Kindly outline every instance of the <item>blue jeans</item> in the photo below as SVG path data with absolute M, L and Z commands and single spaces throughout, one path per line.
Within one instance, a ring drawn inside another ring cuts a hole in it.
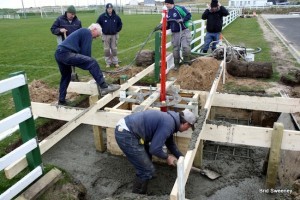
M 142 180 L 144 181 L 146 180 L 150 180 L 153 176 L 155 169 L 153 164 L 149 157 L 144 145 L 140 144 L 139 143 L 139 139 L 132 133 L 123 129 L 122 131 L 118 130 L 118 125 L 115 130 L 115 137 L 118 144 L 120 148 L 124 153 L 131 164 L 134 165 L 136 172 L 136 176 Z
M 76 66 L 84 70 L 88 70 L 95 80 L 100 87 L 107 87 L 107 85 L 104 78 L 99 66 L 96 60 L 88 56 L 83 55 L 76 53 L 75 53 L 61 49 L 58 48 L 56 51 L 55 56 L 56 61 L 58 65 L 61 75 L 60 85 L 59 92 L 59 100 L 61 101 L 65 101 L 66 96 L 67 92 L 67 89 L 71 80 L 71 76 L 72 72 L 71 66 Z
M 205 38 L 205 42 L 203 50 L 207 51 L 209 49 L 210 43 L 213 42 L 213 43 L 212 44 L 212 50 L 216 49 L 216 46 L 218 42 L 214 42 L 212 41 L 218 41 L 220 36 L 220 32 L 218 33 L 213 33 L 207 32 Z

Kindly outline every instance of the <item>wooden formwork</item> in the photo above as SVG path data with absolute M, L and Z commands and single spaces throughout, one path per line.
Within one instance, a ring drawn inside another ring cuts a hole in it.
M 273 128 L 254 127 L 241 125 L 207 124 L 206 121 L 210 113 L 211 106 L 220 107 L 244 109 L 262 111 L 291 113 L 300 112 L 300 99 L 294 98 L 272 97 L 264 97 L 217 93 L 216 90 L 218 84 L 223 70 L 223 65 L 221 64 L 218 72 L 210 92 L 187 90 L 180 90 L 179 95 L 191 98 L 196 102 L 180 102 L 181 106 L 192 105 L 194 112 L 198 114 L 198 108 L 206 109 L 203 117 L 205 123 L 199 124 L 195 132 L 189 131 L 182 133 L 178 133 L 176 140 L 181 151 L 185 154 L 184 163 L 184 186 L 194 161 L 196 165 L 201 165 L 202 144 L 201 140 L 206 140 L 220 142 L 265 147 L 271 148 L 272 143 Z M 99 132 L 95 131 L 95 139 L 96 149 L 103 151 L 102 128 L 107 128 L 107 144 L 108 150 L 114 154 L 122 154 L 114 138 L 114 129 L 118 120 L 128 115 L 137 110 L 156 109 L 151 106 L 159 98 L 159 87 L 153 89 L 156 89 L 140 104 L 121 102 L 111 108 L 104 108 L 109 102 L 119 96 L 120 92 L 125 90 L 133 92 L 146 91 L 150 89 L 146 87 L 133 86 L 133 84 L 154 70 L 154 66 L 152 65 L 147 68 L 121 85 L 121 89 L 113 93 L 106 95 L 98 100 L 97 97 L 91 97 L 91 103 L 90 107 L 86 109 L 70 107 L 58 106 L 48 104 L 32 102 L 32 111 L 35 116 L 67 121 L 69 122 L 42 141 L 39 145 L 42 154 L 48 150 L 71 131 L 81 124 L 89 124 L 94 126 Z M 295 151 L 300 151 L 300 131 L 283 130 L 281 149 Z M 68 91 L 83 94 L 94 96 L 99 94 L 95 83 L 71 82 Z M 6 177 L 11 178 L 28 165 L 24 158 L 5 169 Z M 170 196 L 171 199 L 178 199 L 176 180 Z M 196 141 L 193 149 L 189 148 L 190 139 L 196 136 Z M 175 82 L 167 82 L 167 88 L 173 85 Z M 133 97 L 128 95 L 127 100 Z M 195 154 L 198 154 L 196 159 Z

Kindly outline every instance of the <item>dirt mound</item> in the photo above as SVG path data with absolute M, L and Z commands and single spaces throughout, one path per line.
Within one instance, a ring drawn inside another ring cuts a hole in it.
M 220 64 L 220 62 L 214 58 L 202 57 L 193 62 L 191 66 L 185 65 L 184 65 L 180 67 L 178 72 L 171 70 L 168 75 L 170 77 L 177 77 L 177 79 L 176 84 L 180 85 L 182 89 L 197 90 L 210 90 L 212 84 L 216 73 Z
M 47 85 L 44 81 L 40 80 L 33 80 L 29 85 L 29 90 L 31 101 L 36 102 L 45 103 L 49 103 L 56 102 L 58 98 L 58 89 L 52 88 Z M 76 97 L 78 95 L 74 93 L 68 93 L 67 95 L 67 99 L 72 99 Z
M 53 88 L 51 88 L 44 82 L 40 80 L 33 80 L 29 86 L 30 95 L 31 101 L 36 102 L 46 103 L 50 103 L 56 101 L 58 97 L 58 90 Z

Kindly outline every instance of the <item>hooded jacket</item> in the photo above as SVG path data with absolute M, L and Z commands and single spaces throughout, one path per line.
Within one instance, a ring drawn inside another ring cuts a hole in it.
M 168 154 L 163 151 L 163 147 L 165 144 L 170 151 L 175 157 L 179 158 L 182 154 L 178 149 L 173 139 L 173 134 L 179 131 L 180 125 L 180 119 L 179 114 L 173 111 L 165 112 L 151 110 L 147 110 L 147 111 L 135 113 L 124 118 L 127 126 L 132 133 L 138 138 L 142 138 L 145 143 L 150 143 L 149 153 L 163 159 L 167 159 Z
M 60 32 L 61 27 L 62 28 L 64 28 L 67 30 L 66 35 L 68 36 L 75 31 L 81 28 L 82 28 L 81 22 L 76 15 L 70 23 L 67 17 L 67 12 L 65 12 L 65 14 L 58 17 L 50 29 L 52 33 L 52 34 L 60 36 L 62 36 L 63 40 L 65 39 L 64 36 L 64 34 Z
M 206 9 L 202 16 L 203 21 L 204 20 L 207 20 L 206 30 L 211 33 L 218 33 L 222 31 L 223 21 L 223 16 L 225 16 L 229 15 L 229 13 L 227 9 L 223 6 L 220 6 L 220 8 L 218 11 L 214 12 L 212 12 L 208 9 Z
M 97 23 L 101 26 L 103 34 L 108 35 L 114 35 L 121 31 L 122 27 L 122 23 L 121 19 L 115 12 L 115 10 L 112 10 L 112 15 L 110 16 L 107 11 L 99 16 Z
M 183 30 L 187 29 L 189 25 L 189 21 L 191 20 L 191 13 L 187 11 L 185 7 L 176 5 L 174 5 L 174 6 L 172 9 L 168 10 L 168 14 L 167 19 L 168 20 L 167 25 L 167 29 L 171 29 L 172 32 L 180 32 L 180 25 L 175 21 L 173 20 L 177 20 L 181 19 L 184 21 L 180 23 L 181 25 L 181 29 Z

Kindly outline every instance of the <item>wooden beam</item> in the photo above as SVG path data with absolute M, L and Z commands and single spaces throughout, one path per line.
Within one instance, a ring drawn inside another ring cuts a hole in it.
M 193 135 L 191 140 L 196 139 L 193 149 L 188 150 L 185 156 L 184 169 L 185 173 L 184 177 L 184 182 L 185 184 L 187 180 L 194 160 L 196 152 L 198 151 L 198 147 L 200 143 L 200 136 L 203 134 L 205 126 L 205 122 L 209 114 L 213 99 L 222 74 L 224 68 L 223 67 L 222 63 L 221 63 L 217 72 L 207 99 L 204 107 L 203 110 L 202 117 L 200 112 L 199 119 L 196 121 L 200 124 L 198 125 L 197 125 L 195 130 L 193 133 L 195 138 L 193 138 Z M 178 181 L 176 178 L 176 180 L 170 195 L 170 199 L 174 200 L 176 199 L 177 200 L 178 198 L 178 194 L 177 190 L 178 186 Z
M 298 98 L 275 97 L 267 97 L 251 96 L 243 95 L 227 94 L 217 93 L 213 101 L 213 106 L 225 107 L 236 108 L 246 109 L 253 110 L 257 110 L 275 112 L 291 113 L 300 112 L 300 99 Z
M 128 88 L 148 74 L 154 70 L 154 64 L 153 64 L 148 67 L 130 79 L 125 83 L 121 85 L 121 88 L 117 91 L 108 94 L 103 97 L 93 106 L 86 109 L 79 114 L 74 118 L 67 123 L 52 134 L 46 138 L 40 143 L 40 147 L 41 153 L 42 154 L 48 150 L 82 123 L 84 122 L 87 117 L 96 112 L 101 108 L 103 107 L 113 99 L 119 96 L 119 91 L 128 89 Z M 25 158 L 24 156 L 24 158 L 9 166 L 5 169 L 5 174 L 8 179 L 12 178 L 25 168 L 28 164 Z
M 277 180 L 278 175 L 277 177 L 278 168 L 280 160 L 281 148 L 283 136 L 283 130 L 284 128 L 282 123 L 274 123 L 271 142 L 270 154 L 268 164 L 267 174 L 266 181 L 266 187 L 269 189 L 275 188 Z
M 103 135 L 102 127 L 101 126 L 97 126 L 93 125 L 93 129 L 94 141 L 96 150 L 100 152 L 104 152 L 106 149 L 104 142 Z M 95 104 L 98 100 L 99 99 L 99 95 L 94 95 L 89 97 L 90 106 L 96 105 Z
M 24 192 L 18 197 L 17 196 L 16 200 L 29 200 L 36 199 L 40 196 L 48 189 L 58 181 L 62 175 L 62 172 L 59 170 L 55 168 L 54 168 L 42 177 L 36 182 L 32 185 Z
M 92 82 L 70 82 L 67 92 L 73 92 L 79 94 L 94 95 L 98 94 L 98 91 L 97 86 L 95 82 L 91 83 Z

